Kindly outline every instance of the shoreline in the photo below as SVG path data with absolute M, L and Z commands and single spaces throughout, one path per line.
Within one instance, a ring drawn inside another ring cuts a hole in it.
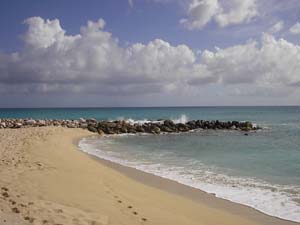
M 135 168 L 127 166 L 105 159 L 89 154 L 85 152 L 80 149 L 77 142 L 77 149 L 102 164 L 123 174 L 129 178 L 139 182 L 146 185 L 186 198 L 198 203 L 205 203 L 210 207 L 226 211 L 232 214 L 241 215 L 246 218 L 259 222 L 263 222 L 263 224 L 270 225 L 279 223 L 281 225 L 295 225 L 300 224 L 299 222 L 297 222 L 266 214 L 252 207 L 225 199 L 217 197 L 213 194 L 208 193 L 200 189 L 180 183 L 180 182 L 163 177 L 158 176 Z M 75 141 L 79 142 L 81 139 Z
M 1 185 L 0 208 L 0 224 L 18 225 L 33 224 L 90 224 L 99 225 L 110 224 L 114 225 L 125 224 L 134 225 L 138 224 L 191 225 L 246 225 L 271 224 L 286 225 L 299 224 L 267 216 L 248 207 L 217 198 L 211 195 L 189 187 L 149 174 L 131 169 L 106 161 L 97 159 L 79 150 L 77 144 L 80 139 L 92 135 L 88 131 L 80 129 L 70 129 L 58 127 L 0 130 L 0 155 L 2 159 L 0 163 L 0 181 Z M 128 169 L 131 173 L 125 174 Z

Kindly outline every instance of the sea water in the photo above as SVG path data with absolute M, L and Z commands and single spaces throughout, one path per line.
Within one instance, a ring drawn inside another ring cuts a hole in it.
M 50 109 L 12 109 L 0 110 L 0 117 L 16 118 L 16 117 L 77 119 L 81 117 L 112 120 L 121 119 L 142 123 L 150 120 L 169 119 L 179 122 L 195 119 L 228 121 L 229 120 L 250 121 L 264 128 L 245 137 L 244 132 L 220 130 L 201 130 L 189 133 L 156 135 L 127 135 L 108 137 L 100 137 L 86 138 L 80 141 L 79 145 L 80 149 L 95 156 L 179 182 L 214 194 L 218 197 L 250 206 L 267 214 L 281 218 L 300 222 L 300 107 L 173 107 L 168 108 L 104 108 Z

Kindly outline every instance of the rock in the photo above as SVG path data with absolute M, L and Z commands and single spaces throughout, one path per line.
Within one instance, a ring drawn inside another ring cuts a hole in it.
M 154 125 L 151 129 L 151 133 L 158 134 L 160 134 L 161 131 L 159 127 Z
M 115 134 L 114 130 L 108 127 L 105 129 L 105 133 L 108 134 Z
M 74 124 L 67 124 L 67 127 L 70 128 L 76 128 L 76 125 Z
M 15 123 L 14 128 L 21 128 L 22 127 L 22 123 Z
M 143 127 L 139 125 L 137 125 L 135 129 L 137 132 L 144 133 L 145 131 Z
M 122 127 L 120 130 L 121 133 L 127 133 L 128 132 L 126 127 Z
M 83 129 L 87 129 L 88 125 L 86 123 L 82 123 L 78 126 Z
M 92 132 L 97 133 L 98 132 L 97 128 L 94 127 L 90 125 L 86 127 L 88 128 L 87 129 Z
M 98 131 L 99 135 L 103 136 L 105 134 L 103 130 L 99 128 L 98 127 Z
M 107 122 L 107 127 L 112 128 L 116 128 L 117 126 L 118 125 L 114 122 L 109 122 L 108 124 Z
M 38 120 L 37 123 L 37 125 L 41 127 L 42 126 L 46 126 L 46 121 L 44 120 Z
M 173 132 L 174 130 L 167 126 L 163 125 L 161 125 L 160 128 L 162 132 Z
M 89 123 L 97 123 L 97 120 L 94 118 L 89 118 L 91 119 L 87 119 L 86 122 Z
M 174 127 L 175 125 L 175 123 L 171 120 L 165 120 L 163 124 L 167 127 Z
M 88 119 L 86 120 L 82 118 L 78 120 L 50 120 L 52 119 L 44 120 L 22 119 L 4 119 L 0 118 L 0 128 L 14 128 L 44 126 L 61 126 L 71 128 L 78 128 L 87 129 L 92 132 L 97 132 L 101 135 L 106 134 L 135 133 L 146 133 L 159 134 L 162 132 L 166 132 L 170 133 L 177 132 L 187 132 L 191 130 L 198 129 L 228 129 L 242 131 L 247 132 L 251 131 L 255 131 L 261 128 L 256 125 L 249 122 L 230 121 L 224 122 L 218 120 L 214 121 L 193 120 L 185 123 L 175 123 L 171 120 L 165 120 L 143 123 L 144 124 L 137 123 L 133 124 L 123 120 L 113 121 L 99 121 L 99 122 L 95 119 Z
M 79 121 L 81 123 L 86 123 L 86 120 L 84 118 L 80 118 Z
M 133 133 L 133 134 L 137 133 L 135 129 L 131 128 L 129 128 L 128 133 Z
M 183 132 L 185 132 L 189 130 L 189 129 L 186 125 L 182 123 L 178 123 L 176 126 L 177 126 L 178 131 Z
M 30 120 L 26 120 L 24 121 L 24 125 L 31 126 L 32 126 L 36 124 L 36 121 L 31 119 Z

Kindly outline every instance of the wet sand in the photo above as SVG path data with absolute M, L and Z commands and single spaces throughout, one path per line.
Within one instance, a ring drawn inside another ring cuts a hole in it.
M 53 127 L 46 127 L 42 128 L 29 128 L 0 130 L 0 224 L 16 225 L 21 224 L 92 224 L 133 225 L 137 224 L 182 225 L 214 225 L 235 225 L 276 224 L 280 225 L 297 224 L 267 216 L 251 208 L 216 198 L 199 190 L 129 168 L 103 160 L 98 160 L 78 150 L 76 145 L 79 139 L 92 134 L 84 130 Z

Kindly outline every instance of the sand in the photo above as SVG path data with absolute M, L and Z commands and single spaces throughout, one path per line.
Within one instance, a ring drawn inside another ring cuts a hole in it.
M 78 150 L 76 144 L 81 137 L 92 135 L 88 131 L 77 129 L 71 129 L 56 127 L 44 127 L 42 128 L 29 128 L 0 130 L 0 224 L 14 225 L 19 224 L 83 224 L 98 225 L 102 224 L 121 225 L 150 224 L 165 225 L 218 225 L 295 224 L 267 216 L 247 207 L 221 200 L 207 194 L 167 180 L 110 163 L 95 159 Z

